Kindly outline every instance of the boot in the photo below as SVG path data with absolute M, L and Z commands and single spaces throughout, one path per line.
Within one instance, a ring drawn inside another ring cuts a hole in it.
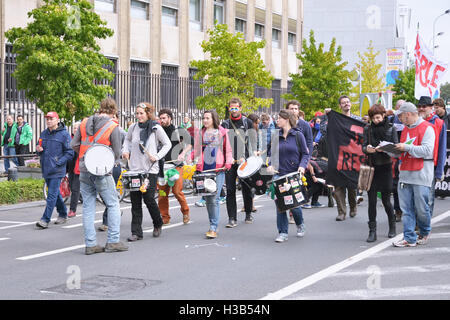
M 389 217 L 389 225 L 388 238 L 392 238 L 396 236 L 396 220 L 395 216 L 391 216 L 393 217 Z
M 334 203 L 333 194 L 334 193 L 333 188 L 332 186 L 328 186 L 328 207 L 334 207 Z
M 376 221 L 370 221 L 368 222 L 369 228 L 369 235 L 366 241 L 370 243 L 371 242 L 375 242 L 377 240 L 376 231 Z

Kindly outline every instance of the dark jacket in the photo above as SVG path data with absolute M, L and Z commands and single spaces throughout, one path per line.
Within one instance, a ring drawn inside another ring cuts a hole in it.
M 221 125 L 224 128 L 229 130 L 228 134 L 233 152 L 233 159 L 248 158 L 253 150 L 251 150 L 251 146 L 248 139 L 247 130 L 253 129 L 253 122 L 248 118 L 242 115 L 242 118 L 238 120 L 233 120 L 230 118 L 223 121 Z M 236 132 L 235 128 L 238 130 L 239 134 Z
M 304 137 L 306 141 L 306 145 L 308 148 L 309 153 L 311 156 L 313 149 L 313 136 L 311 127 L 308 122 L 304 121 L 306 120 L 299 119 L 297 123 L 297 127 L 302 134 L 303 132 Z
M 382 165 L 392 163 L 391 157 L 385 152 L 367 153 L 367 146 L 371 144 L 374 148 L 378 146 L 378 143 L 373 142 L 376 141 L 373 130 L 370 124 L 364 128 L 363 139 L 364 139 L 362 149 L 363 152 L 368 155 L 368 159 L 369 159 L 368 163 L 371 165 Z M 395 144 L 398 143 L 398 136 L 392 124 L 386 119 L 386 137 L 385 141 L 391 142 Z
M 272 157 L 278 157 L 278 159 L 271 159 L 271 163 L 274 164 L 274 162 L 278 160 L 279 163 L 278 168 L 274 168 L 279 171 L 280 176 L 288 174 L 294 172 L 298 171 L 299 167 L 302 167 L 306 169 L 309 158 L 309 152 L 307 147 L 305 138 L 298 128 L 292 128 L 285 139 L 283 135 L 283 130 L 279 130 L 279 135 L 278 148 L 274 149 L 278 151 L 278 155 L 275 151 L 272 155 Z
M 50 131 L 48 128 L 41 133 L 38 143 L 40 143 L 44 151 L 38 153 L 40 160 L 43 178 L 47 179 L 52 178 L 61 178 L 65 176 L 66 172 L 66 163 L 73 158 L 74 152 L 70 146 L 71 138 L 69 133 L 63 123 L 59 123 L 57 129 Z

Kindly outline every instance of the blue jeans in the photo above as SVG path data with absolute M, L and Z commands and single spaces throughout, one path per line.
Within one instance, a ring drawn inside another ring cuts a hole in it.
M 403 217 L 404 239 L 410 243 L 416 243 L 417 237 L 415 232 L 416 220 L 419 229 L 420 235 L 427 236 L 431 231 L 431 212 L 429 203 L 430 193 L 430 187 L 400 183 L 398 185 L 398 193 L 400 202 L 400 206 L 403 213 Z
M 63 199 L 60 193 L 60 185 L 62 178 L 46 178 L 45 181 L 47 185 L 48 189 L 47 195 L 46 206 L 44 213 L 41 219 L 48 223 L 50 222 L 53 211 L 56 205 L 56 208 L 60 218 L 67 218 L 67 209 Z
M 210 223 L 210 231 L 217 231 L 219 221 L 220 217 L 220 194 L 221 194 L 220 190 L 222 190 L 225 180 L 225 172 L 219 172 L 216 177 L 217 191 L 216 195 L 206 196 L 204 197 L 206 201 L 206 205 Z
M 287 213 L 286 211 L 282 212 L 278 211 L 278 209 L 276 210 L 277 214 L 277 225 L 278 231 L 279 233 L 288 234 L 289 221 L 288 220 Z M 297 226 L 300 226 L 303 222 L 303 218 L 302 211 L 301 207 L 298 207 L 291 210 L 293 215 L 294 220 Z M 280 176 L 275 175 L 272 179 L 276 179 Z
M 83 199 L 83 223 L 85 235 L 85 239 L 86 247 L 92 247 L 97 245 L 95 226 L 94 226 L 96 206 L 96 199 L 97 193 L 99 193 L 108 209 L 108 226 L 107 243 L 117 243 L 120 239 L 120 225 L 121 221 L 120 208 L 116 188 L 113 177 L 111 175 L 105 176 L 95 176 L 85 172 L 81 172 L 80 177 L 80 189 Z
M 15 147 L 10 147 L 6 145 L 5 144 L 3 151 L 3 155 L 7 156 L 8 155 L 16 155 Z M 4 164 L 5 172 L 9 172 L 8 171 L 10 167 L 10 158 L 4 158 Z M 18 161 L 16 157 L 15 156 L 12 160 L 17 167 L 18 165 Z

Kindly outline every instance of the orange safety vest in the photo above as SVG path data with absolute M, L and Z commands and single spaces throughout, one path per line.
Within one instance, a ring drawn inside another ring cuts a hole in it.
M 79 129 L 81 136 L 81 141 L 79 155 L 79 159 L 83 159 L 84 155 L 89 148 L 95 144 L 102 144 L 108 146 L 112 145 L 109 138 L 112 132 L 117 126 L 118 128 L 118 123 L 112 119 L 109 121 L 99 130 L 92 136 L 88 136 L 86 130 L 86 126 L 88 118 L 85 118 L 82 122 Z
M 406 143 L 407 138 L 414 139 L 412 144 L 416 146 L 420 146 L 424 135 L 428 127 L 432 126 L 432 124 L 426 121 L 424 121 L 415 128 L 409 128 L 405 126 L 402 132 L 400 140 L 401 143 Z M 400 158 L 401 159 L 401 163 L 399 167 L 399 171 L 418 171 L 422 170 L 424 163 L 424 159 L 420 158 L 416 158 L 412 157 L 408 152 L 404 152 Z

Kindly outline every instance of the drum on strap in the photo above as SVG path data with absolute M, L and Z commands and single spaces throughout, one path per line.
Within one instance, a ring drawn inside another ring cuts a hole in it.
M 254 190 L 255 194 L 260 195 L 264 195 L 268 187 L 267 184 L 272 178 L 274 174 L 269 174 L 267 171 L 267 166 L 263 164 L 263 159 L 260 157 L 252 156 L 245 160 L 239 167 L 237 171 L 238 176 L 249 188 Z
M 289 174 L 279 177 L 273 180 L 274 187 L 275 191 L 276 199 L 275 201 L 279 212 L 284 212 L 288 210 L 296 208 L 301 206 L 301 202 L 305 199 L 301 190 L 302 183 L 301 174 L 298 172 L 294 172 Z
M 194 183 L 194 194 L 208 196 L 213 195 L 217 193 L 216 173 L 196 173 L 198 174 L 194 174 L 192 178 Z
M 148 178 L 148 174 L 144 172 L 130 171 L 129 171 L 122 173 L 122 175 L 123 187 L 128 190 L 133 191 L 140 191 L 141 186 L 143 185 L 146 178 Z
M 115 161 L 115 157 L 114 153 L 111 148 L 105 145 L 101 144 L 95 144 L 88 148 L 84 156 L 84 161 L 86 168 L 91 175 L 102 176 L 106 175 L 111 172 L 114 167 Z

